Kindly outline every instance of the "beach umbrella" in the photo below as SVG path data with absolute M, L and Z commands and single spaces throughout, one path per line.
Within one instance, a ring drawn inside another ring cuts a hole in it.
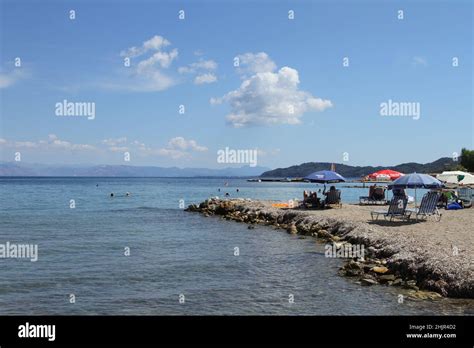
M 311 182 L 321 183 L 328 184 L 326 183 L 331 183 L 346 182 L 345 178 L 336 172 L 332 171 L 324 170 L 322 171 L 313 172 L 305 177 L 304 176 L 304 180 L 307 180 Z
M 460 171 L 445 171 L 442 173 L 437 175 L 437 179 L 443 182 L 455 184 L 459 184 L 464 185 L 474 184 L 474 175 L 471 174 L 466 172 Z
M 421 188 L 430 189 L 441 188 L 444 186 L 442 182 L 435 178 L 429 175 L 417 173 L 417 172 L 405 175 L 396 180 L 388 186 L 389 189 L 398 188 L 411 188 L 415 189 L 415 207 L 416 205 L 416 189 Z
M 382 170 L 380 170 L 368 175 L 369 179 L 382 179 L 395 180 L 403 176 L 404 176 L 404 174 L 397 171 L 386 169 Z

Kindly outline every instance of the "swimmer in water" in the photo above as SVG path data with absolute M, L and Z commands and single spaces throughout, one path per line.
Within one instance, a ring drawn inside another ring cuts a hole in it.
M 126 192 L 126 195 L 127 197 L 131 195 L 130 194 L 129 192 Z
M 110 195 L 110 197 L 114 197 L 114 193 L 112 192 Z
M 225 196 L 229 196 L 231 195 L 227 192 L 226 191 Z
M 239 192 L 239 189 L 237 187 L 236 192 Z

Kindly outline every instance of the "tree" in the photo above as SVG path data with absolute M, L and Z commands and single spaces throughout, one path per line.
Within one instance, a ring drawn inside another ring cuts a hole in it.
M 461 151 L 461 165 L 465 168 L 470 172 L 474 172 L 474 150 L 469 150 L 465 148 L 464 147 Z

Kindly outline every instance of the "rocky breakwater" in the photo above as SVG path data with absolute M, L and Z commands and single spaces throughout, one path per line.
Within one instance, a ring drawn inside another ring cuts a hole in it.
M 450 267 L 443 267 L 443 263 L 427 258 L 424 253 L 415 251 L 403 242 L 399 242 L 392 238 L 384 238 L 387 231 L 383 231 L 384 227 L 371 225 L 360 221 L 354 221 L 331 216 L 331 212 L 327 210 L 321 213 L 321 211 L 297 209 L 283 209 L 272 206 L 272 202 L 266 201 L 257 201 L 246 199 L 225 199 L 211 198 L 197 205 L 192 204 L 186 210 L 190 212 L 198 212 L 208 216 L 219 216 L 225 219 L 248 224 L 248 228 L 252 229 L 257 224 L 273 226 L 277 229 L 283 229 L 292 234 L 299 235 L 303 238 L 314 237 L 326 244 L 326 250 L 354 250 L 354 246 L 363 246 L 364 250 L 363 257 L 349 257 L 339 271 L 340 275 L 346 276 L 356 279 L 361 285 L 368 286 L 379 284 L 404 288 L 409 297 L 423 299 L 435 299 L 443 296 L 467 298 L 474 298 L 474 292 L 472 274 L 464 269 L 455 274 Z M 393 231 L 389 231 L 389 235 L 393 238 Z

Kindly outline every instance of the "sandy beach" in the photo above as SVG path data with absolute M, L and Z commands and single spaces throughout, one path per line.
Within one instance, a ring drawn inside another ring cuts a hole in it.
M 474 223 L 474 209 L 469 209 L 454 211 L 441 210 L 442 216 L 441 221 L 430 220 L 426 221 L 398 221 L 371 220 L 370 214 L 371 210 L 386 210 L 388 206 L 362 206 L 350 204 L 343 204 L 342 208 L 334 208 L 323 210 L 312 210 L 281 208 L 273 207 L 271 201 L 237 200 L 215 200 L 206 200 L 198 206 L 190 206 L 188 210 L 201 212 L 207 215 L 223 215 L 225 218 L 247 223 L 262 223 L 286 229 L 289 233 L 307 235 L 339 242 L 347 242 L 353 244 L 363 244 L 368 252 L 369 262 L 382 263 L 388 270 L 385 276 L 393 273 L 393 278 L 400 278 L 414 288 L 433 291 L 447 297 L 474 298 L 473 244 L 472 227 Z M 375 272 L 355 272 L 364 281 L 381 280 L 371 275 Z M 351 268 L 364 270 L 363 262 L 356 262 L 353 259 Z

